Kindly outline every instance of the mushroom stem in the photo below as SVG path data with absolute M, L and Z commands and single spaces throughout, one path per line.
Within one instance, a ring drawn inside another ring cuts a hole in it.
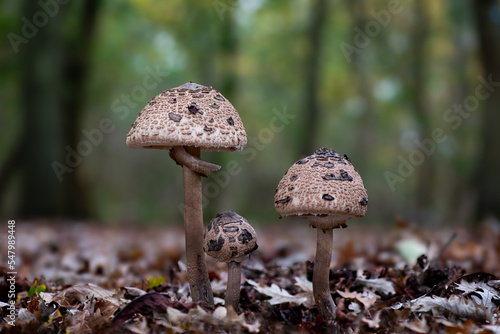
M 201 161 L 199 153 L 197 156 L 189 153 L 188 151 L 191 147 L 174 146 L 170 151 L 170 155 L 173 160 L 178 164 L 184 167 L 186 166 L 193 171 L 200 174 L 205 177 L 209 175 L 210 172 L 219 170 L 222 167 L 202 160 Z M 201 150 L 197 147 L 198 152 Z
M 241 263 L 236 261 L 229 261 L 228 264 L 228 278 L 226 294 L 225 299 L 225 306 L 227 307 L 232 306 L 236 312 L 237 311 L 240 297 L 241 268 Z
M 187 273 L 193 301 L 202 301 L 214 306 L 213 295 L 208 275 L 203 248 L 203 235 L 204 231 L 202 209 L 202 196 L 201 175 L 186 166 L 183 166 L 183 182 L 185 191 L 184 208 L 184 221 L 185 233 Z M 188 147 L 187 152 L 195 158 L 200 159 L 200 148 Z
M 325 229 L 317 228 L 317 247 L 313 275 L 313 292 L 317 307 L 319 312 L 327 326 L 332 326 L 335 318 L 335 311 L 336 307 L 331 296 L 329 284 L 329 273 L 332 253 L 333 233 L 333 229 Z

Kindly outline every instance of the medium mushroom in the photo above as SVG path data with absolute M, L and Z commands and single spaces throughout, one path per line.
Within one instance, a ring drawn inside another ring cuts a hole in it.
M 238 306 L 240 297 L 241 262 L 245 259 L 249 257 L 249 254 L 258 248 L 257 241 L 257 236 L 255 231 L 246 219 L 232 211 L 226 211 L 217 214 L 215 218 L 211 221 L 205 231 L 203 248 L 206 253 L 217 260 L 228 264 L 228 278 L 225 302 L 226 307 L 231 306 L 236 310 Z
M 185 190 L 184 207 L 184 221 L 186 244 L 186 259 L 188 278 L 191 290 L 191 294 L 194 301 L 203 301 L 213 305 L 213 298 L 203 251 L 203 225 L 201 176 L 207 176 L 210 172 L 218 170 L 220 166 L 206 162 L 200 159 L 200 150 L 217 151 L 229 151 L 242 150 L 246 144 L 247 138 L 242 122 L 236 110 L 231 103 L 216 90 L 212 88 L 190 82 L 180 86 L 164 91 L 152 99 L 139 114 L 127 136 L 126 142 L 129 147 L 137 149 L 163 149 L 170 150 L 170 155 L 177 163 L 183 167 L 183 182 Z
M 331 149 L 321 148 L 312 155 L 298 161 L 288 169 L 277 188 L 275 196 L 275 208 L 280 215 L 307 219 L 312 227 L 317 229 L 317 247 L 313 275 L 313 291 L 316 304 L 320 313 L 327 325 L 331 325 L 335 318 L 335 311 L 336 307 L 332 299 L 329 286 L 329 271 L 332 253 L 333 229 L 341 227 L 345 228 L 347 220 L 354 217 L 363 217 L 366 212 L 368 203 L 366 190 L 360 176 L 346 155 L 341 156 Z

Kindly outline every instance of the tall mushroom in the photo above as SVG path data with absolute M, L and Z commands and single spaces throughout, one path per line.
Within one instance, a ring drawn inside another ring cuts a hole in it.
M 346 227 L 347 220 L 354 217 L 363 217 L 367 209 L 367 194 L 361 178 L 346 155 L 342 156 L 330 149 L 321 148 L 312 155 L 298 161 L 288 169 L 277 188 L 275 196 L 275 207 L 279 215 L 305 218 L 313 228 L 317 228 L 317 247 L 313 275 L 313 291 L 316 304 L 320 313 L 327 325 L 332 325 L 335 318 L 335 305 L 332 299 L 329 286 L 329 273 L 332 251 L 333 228 Z
M 165 149 L 170 150 L 170 155 L 177 163 L 183 167 L 183 182 L 185 190 L 184 207 L 184 221 L 186 244 L 186 260 L 188 277 L 193 301 L 203 301 L 213 305 L 213 297 L 206 267 L 203 249 L 203 228 L 201 176 L 207 176 L 210 172 L 218 170 L 220 166 L 200 160 L 200 150 L 217 151 L 229 151 L 242 150 L 247 142 L 246 134 L 241 120 L 236 110 L 231 103 L 216 90 L 212 88 L 190 82 L 180 86 L 164 91 L 152 99 L 139 114 L 127 136 L 126 142 L 129 147 L 139 149 Z
M 204 251 L 217 260 L 228 264 L 228 278 L 225 302 L 226 307 L 232 306 L 237 311 L 240 297 L 241 262 L 245 259 L 248 258 L 250 254 L 258 248 L 257 241 L 257 236 L 255 231 L 246 219 L 232 211 L 226 211 L 217 214 L 215 218 L 210 222 L 205 231 L 204 238 Z

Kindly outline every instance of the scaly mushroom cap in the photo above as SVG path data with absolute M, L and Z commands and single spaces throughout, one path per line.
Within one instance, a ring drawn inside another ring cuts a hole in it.
M 126 144 L 131 148 L 170 149 L 174 146 L 186 146 L 199 147 L 203 150 L 214 151 L 229 151 L 242 150 L 247 142 L 246 133 L 241 120 L 234 106 L 215 89 L 193 83 L 187 83 L 178 87 L 167 90 L 153 98 L 140 113 L 127 136 Z
M 258 248 L 257 241 L 257 236 L 255 231 L 246 219 L 232 211 L 225 211 L 218 214 L 211 221 L 205 231 L 204 236 L 204 244 L 203 248 L 206 253 L 221 262 L 229 262 L 233 261 L 240 262 L 247 258 L 249 254 Z
M 288 169 L 277 188 L 275 196 L 275 209 L 281 216 L 297 216 L 309 219 L 311 225 L 320 228 L 332 228 L 340 226 L 348 219 L 354 217 L 363 217 L 367 209 L 368 197 L 362 179 L 346 155 L 342 156 L 330 149 L 322 148 L 312 155 L 298 161 Z

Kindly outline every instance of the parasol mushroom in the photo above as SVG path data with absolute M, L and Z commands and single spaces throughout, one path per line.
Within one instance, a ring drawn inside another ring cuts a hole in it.
M 246 219 L 232 211 L 226 211 L 217 214 L 215 218 L 211 221 L 205 231 L 204 238 L 204 251 L 209 255 L 221 262 L 226 262 L 228 265 L 228 278 L 225 302 L 226 307 L 232 306 L 236 311 L 238 307 L 240 296 L 241 262 L 250 256 L 248 255 L 258 248 L 257 241 L 257 236 L 255 231 Z
M 186 262 L 191 294 L 194 301 L 203 301 L 213 305 L 213 297 L 208 276 L 203 249 L 203 225 L 201 176 L 207 176 L 210 172 L 218 170 L 220 166 L 206 162 L 200 159 L 200 150 L 217 151 L 229 151 L 242 150 L 247 142 L 246 134 L 241 120 L 236 110 L 231 103 L 216 90 L 212 88 L 190 82 L 180 86 L 164 91 L 151 100 L 139 114 L 127 136 L 126 144 L 131 148 L 140 149 L 165 149 L 170 150 L 170 155 L 177 163 L 183 167 L 183 182 L 185 190 L 184 207 L 184 221 L 186 244 Z
M 277 188 L 275 196 L 275 207 L 279 215 L 297 217 L 307 219 L 312 227 L 317 229 L 317 247 L 313 275 L 313 293 L 319 312 L 329 327 L 333 324 L 336 307 L 332 299 L 329 286 L 329 273 L 332 251 L 333 229 L 341 227 L 345 228 L 347 220 L 354 217 L 363 217 L 366 212 L 368 203 L 366 190 L 361 178 L 347 156 L 342 156 L 330 149 L 322 148 L 312 155 L 298 161 L 288 169 Z

